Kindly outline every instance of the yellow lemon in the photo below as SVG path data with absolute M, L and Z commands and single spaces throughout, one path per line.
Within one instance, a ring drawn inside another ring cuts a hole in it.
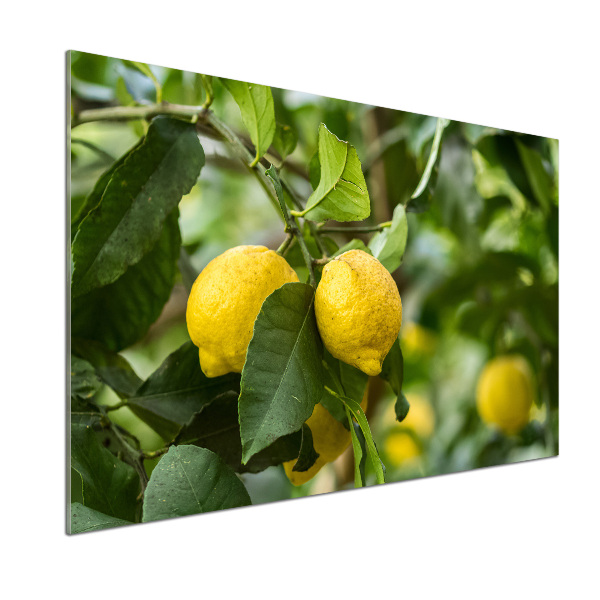
M 188 299 L 186 314 L 188 332 L 194 344 L 199 347 L 199 357 L 201 368 L 207 377 L 215 377 L 231 372 L 241 373 L 245 361 L 247 349 L 253 334 L 254 323 L 263 302 L 270 294 L 285 283 L 298 281 L 297 275 L 284 258 L 263 246 L 244 245 L 231 248 L 211 261 L 203 270 L 194 283 Z
M 361 250 L 350 250 L 332 260 L 324 267 L 322 277 L 317 289 L 315 299 L 315 311 L 318 328 L 325 346 L 332 355 L 371 376 L 378 375 L 381 371 L 383 361 L 397 337 L 401 326 L 402 308 L 400 296 L 393 278 L 378 260 Z
M 405 354 L 417 356 L 424 355 L 431 355 L 435 350 L 437 341 L 434 333 L 417 323 L 409 322 L 402 327 L 402 349 Z
M 297 460 L 285 462 L 283 466 L 287 476 L 293 485 L 299 486 L 313 478 L 324 465 L 335 460 L 347 449 L 351 442 L 351 433 L 336 419 L 330 413 L 322 404 L 318 403 L 315 407 L 311 416 L 306 422 L 311 430 L 313 441 L 313 446 L 319 456 L 315 462 L 307 471 L 299 472 L 292 471 Z M 367 406 L 367 387 L 361 405 L 364 411 Z
M 500 430 L 509 435 L 517 433 L 528 423 L 535 392 L 533 374 L 530 366 L 524 357 L 517 355 L 509 355 L 495 358 L 488 362 L 481 373 L 477 386 L 477 409 L 484 422 L 497 426 Z
M 417 458 L 421 453 L 421 449 L 415 440 L 407 431 L 395 430 L 388 435 L 384 442 L 384 450 L 388 461 L 392 466 L 397 467 L 404 463 L 410 462 Z

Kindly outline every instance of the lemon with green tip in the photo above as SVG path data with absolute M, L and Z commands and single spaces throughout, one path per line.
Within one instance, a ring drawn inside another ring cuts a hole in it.
M 531 409 L 535 395 L 534 375 L 531 368 L 525 357 L 518 355 L 508 355 L 492 359 L 485 366 L 479 378 L 477 386 L 476 401 L 478 412 L 485 423 L 495 426 L 508 435 L 516 434 L 529 422 Z
M 390 274 L 376 258 L 361 250 L 350 250 L 330 261 L 324 268 L 315 296 L 315 311 L 318 328 L 325 346 L 333 356 L 371 376 L 379 375 L 383 361 L 398 335 L 402 320 L 402 303 L 396 284 Z
M 209 262 L 194 282 L 187 302 L 186 321 L 190 338 L 199 349 L 200 366 L 207 377 L 216 377 L 231 372 L 241 373 L 245 361 L 247 349 L 253 334 L 254 323 L 264 300 L 273 292 L 284 284 L 298 281 L 297 275 L 284 258 L 264 246 L 256 245 L 242 245 L 230 249 Z

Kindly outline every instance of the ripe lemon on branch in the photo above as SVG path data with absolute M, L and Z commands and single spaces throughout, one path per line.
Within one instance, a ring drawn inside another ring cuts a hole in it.
M 317 289 L 315 299 L 315 310 L 318 329 L 326 348 L 333 356 L 371 376 L 379 375 L 383 361 L 398 335 L 402 320 L 402 304 L 396 284 L 390 274 L 377 259 L 361 250 L 350 250 L 333 259 L 324 267 L 322 277 Z
M 530 411 L 535 395 L 534 377 L 530 365 L 524 357 L 519 355 L 509 355 L 495 358 L 488 362 L 481 373 L 477 386 L 477 409 L 484 422 L 496 426 L 507 435 L 518 433 L 529 421 Z
M 282 257 L 264 246 L 242 245 L 230 249 L 209 262 L 193 284 L 187 303 L 186 320 L 190 338 L 199 349 L 200 366 L 207 377 L 216 377 L 231 372 L 241 373 L 245 361 L 247 349 L 253 334 L 254 322 L 266 297 L 285 283 L 299 281 L 296 273 Z

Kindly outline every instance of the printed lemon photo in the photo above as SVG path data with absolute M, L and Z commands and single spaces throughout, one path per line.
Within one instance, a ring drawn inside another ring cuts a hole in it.
M 69 107 L 69 357 L 68 532 L 73 534 L 549 457 L 558 455 L 558 140 L 327 97 L 73 50 L 68 59 Z

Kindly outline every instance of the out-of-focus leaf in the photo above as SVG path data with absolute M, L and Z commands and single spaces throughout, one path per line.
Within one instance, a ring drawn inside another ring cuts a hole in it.
M 83 295 L 71 298 L 71 330 L 74 337 L 100 342 L 113 351 L 118 351 L 131 345 L 143 337 L 151 325 L 159 316 L 170 295 L 177 271 L 177 263 L 180 247 L 180 238 L 177 208 L 168 217 L 162 228 L 159 239 L 151 250 L 137 263 L 129 268 L 113 283 L 94 289 Z
M 290 126 L 277 123 L 275 135 L 272 142 L 274 147 L 280 155 L 283 160 L 293 152 L 296 147 L 298 140 L 297 132 Z
M 386 228 L 381 232 L 376 233 L 369 242 L 369 247 L 374 257 L 378 259 L 387 270 L 392 273 L 399 267 L 402 261 L 407 240 L 408 224 L 405 210 L 403 205 L 399 204 L 394 210 L 391 226 Z
M 438 118 L 436 129 L 431 148 L 430 154 L 420 181 L 406 206 L 407 212 L 423 212 L 428 209 L 432 199 L 438 172 L 441 153 L 441 146 L 443 134 L 445 129 L 450 123 L 449 119 Z
M 276 130 L 276 125 L 273 99 L 270 87 L 261 85 L 220 78 L 221 81 L 232 95 L 241 111 L 242 119 L 249 133 L 256 150 L 255 163 L 265 154 L 272 143 Z
M 204 162 L 204 154 L 193 125 L 174 119 L 157 117 L 152 123 L 144 142 L 130 153 L 126 160 L 113 172 L 99 203 L 80 224 L 72 245 L 73 272 L 72 277 L 72 298 L 82 296 L 94 289 L 111 284 L 149 253 L 161 235 L 164 223 L 183 195 L 189 192 L 196 181 Z
M 171 448 L 161 459 L 153 471 L 144 496 L 143 511 L 143 521 L 147 522 L 250 505 L 251 500 L 243 484 L 231 468 L 224 463 L 216 454 L 203 448 L 183 445 Z
M 254 335 L 249 345 L 245 364 L 242 373 L 239 413 L 243 451 L 242 463 L 246 463 L 255 454 L 281 437 L 299 430 L 312 413 L 315 404 L 319 401 L 322 389 L 322 345 L 317 331 L 314 310 L 314 289 L 309 285 L 301 283 L 287 283 L 268 296 L 261 308 L 254 325 Z

